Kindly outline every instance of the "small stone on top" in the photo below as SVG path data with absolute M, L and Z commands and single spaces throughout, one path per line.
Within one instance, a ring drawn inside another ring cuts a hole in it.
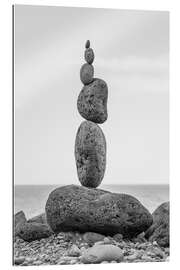
M 87 40 L 85 46 L 85 47 L 87 50 L 90 46 L 90 42 L 91 41 Z

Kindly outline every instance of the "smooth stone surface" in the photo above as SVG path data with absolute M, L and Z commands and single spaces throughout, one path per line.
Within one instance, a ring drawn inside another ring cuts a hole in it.
M 23 256 L 19 257 L 15 257 L 14 259 L 14 263 L 15 265 L 19 265 L 23 263 L 25 261 L 25 257 L 21 257 Z
M 44 238 L 49 237 L 52 233 L 51 229 L 47 225 L 39 223 L 33 222 L 31 223 L 24 223 L 19 229 L 17 233 L 18 236 L 24 240 L 29 242 L 31 241 L 38 240 Z
M 83 84 L 86 85 L 90 84 L 93 80 L 94 74 L 94 69 L 92 65 L 85 63 L 87 64 L 82 65 L 81 69 L 80 70 L 80 78 Z
M 95 243 L 103 240 L 105 236 L 101 234 L 92 232 L 88 232 L 84 234 L 83 237 L 84 241 L 88 243 L 89 244 L 93 244 Z
M 104 261 L 106 261 L 108 262 L 113 260 L 118 261 L 122 261 L 123 259 L 123 253 L 121 249 L 120 248 L 113 245 L 96 245 L 91 248 L 90 248 L 85 252 L 83 254 L 81 260 L 82 262 L 87 264 L 90 263 L 100 263 Z
M 90 42 L 91 41 L 87 40 L 85 46 L 85 47 L 87 50 L 90 46 Z
M 82 186 L 72 185 L 60 187 L 51 192 L 46 204 L 46 214 L 48 223 L 54 232 L 67 231 L 73 231 L 88 232 L 88 231 L 100 233 L 106 235 L 113 235 L 117 233 L 120 233 L 127 238 L 131 238 L 136 235 L 137 235 L 151 226 L 152 222 L 152 217 L 148 210 L 135 198 L 129 195 L 123 194 L 113 193 L 99 189 L 87 188 Z
M 18 230 L 20 227 L 22 225 L 27 221 L 25 215 L 23 211 L 20 211 L 16 213 L 14 217 L 14 231 L 16 237 Z
M 100 127 L 94 123 L 89 121 L 85 121 L 81 123 L 76 135 L 75 146 L 75 157 L 78 176 L 80 182 L 83 186 L 95 188 L 99 186 L 104 176 L 106 164 L 106 144 L 105 137 Z
M 77 105 L 78 110 L 81 116 L 87 120 L 91 121 L 95 123 L 100 123 L 98 124 L 104 123 L 107 119 L 108 115 L 107 110 L 108 88 L 106 82 L 100 79 L 95 78 L 97 79 L 92 80 L 94 81 L 88 85 L 85 85 L 78 96 Z
M 84 56 L 85 60 L 88 64 L 92 64 L 94 60 L 94 52 L 92 48 L 89 48 L 85 50 L 85 52 Z
M 152 217 L 153 215 L 153 223 L 151 227 L 146 231 L 145 236 L 150 241 L 156 241 L 158 244 L 159 245 L 163 247 L 168 247 L 169 245 L 169 202 L 166 202 L 162 204 L 153 212 Z
M 43 213 L 41 214 L 36 216 L 32 218 L 27 221 L 29 223 L 34 222 L 38 223 L 47 224 L 46 217 L 45 213 Z

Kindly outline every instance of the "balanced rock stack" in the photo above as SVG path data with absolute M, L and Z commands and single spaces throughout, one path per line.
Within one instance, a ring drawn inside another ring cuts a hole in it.
M 80 76 L 81 80 L 84 85 L 80 93 L 78 98 L 77 105 L 78 110 L 82 117 L 88 121 L 83 121 L 79 128 L 76 136 L 75 147 L 75 154 L 78 177 L 82 185 L 91 188 L 95 188 L 99 186 L 103 178 L 105 170 L 106 164 L 106 141 L 102 129 L 96 124 L 100 124 L 106 121 L 107 117 L 107 105 L 108 91 L 107 84 L 102 80 L 98 78 L 94 79 L 94 68 L 92 64 L 94 60 L 94 52 L 90 47 L 90 43 L 89 39 L 86 43 L 86 48 L 85 52 L 84 57 L 87 63 L 83 64 L 80 71 Z
M 82 122 L 77 132 L 75 143 L 75 155 L 78 177 L 82 186 L 75 185 L 71 185 L 60 187 L 51 192 L 47 201 L 45 209 L 47 221 L 49 225 L 54 232 L 69 231 L 92 232 L 96 232 L 108 235 L 113 235 L 118 233 L 122 234 L 124 238 L 131 238 L 145 231 L 151 226 L 153 221 L 152 216 L 146 208 L 135 198 L 129 195 L 125 194 L 112 193 L 108 191 L 97 189 L 103 179 L 106 165 L 106 144 L 105 137 L 102 130 L 97 124 L 103 124 L 107 119 L 107 106 L 108 90 L 106 82 L 100 79 L 94 77 L 94 69 L 92 64 L 94 60 L 94 52 L 90 47 L 90 43 L 88 40 L 86 43 L 85 57 L 86 63 L 81 67 L 80 74 L 81 81 L 84 85 L 79 95 L 77 103 L 78 110 L 80 115 L 87 120 Z

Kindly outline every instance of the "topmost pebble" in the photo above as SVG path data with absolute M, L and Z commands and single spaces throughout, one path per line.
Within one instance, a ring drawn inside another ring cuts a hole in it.
M 90 46 L 90 42 L 91 41 L 87 40 L 85 46 L 85 47 L 87 50 Z

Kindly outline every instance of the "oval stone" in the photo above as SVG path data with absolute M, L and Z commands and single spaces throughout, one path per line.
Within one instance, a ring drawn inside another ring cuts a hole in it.
M 81 67 L 80 74 L 80 78 L 83 84 L 85 85 L 90 84 L 93 80 L 94 73 L 94 69 L 92 65 L 85 63 L 87 64 L 85 64 Z
M 123 260 L 123 254 L 122 250 L 118 247 L 114 245 L 108 244 L 110 245 L 96 245 L 90 248 L 84 252 L 81 258 L 81 261 L 86 264 L 91 263 L 100 263 L 104 261 L 108 261 L 107 262 L 114 260 L 119 262 Z
M 75 143 L 75 155 L 77 171 L 79 180 L 83 186 L 95 188 L 100 185 L 104 175 L 106 164 L 106 144 L 105 137 L 100 127 L 94 123 L 89 121 L 84 121 L 80 126 L 77 132 Z
M 85 46 L 85 47 L 87 50 L 90 46 L 90 42 L 91 41 L 87 40 Z
M 85 50 L 84 57 L 86 62 L 90 64 L 92 64 L 94 60 L 94 52 L 92 48 L 89 48 Z
M 106 82 L 101 79 L 97 78 L 93 80 L 93 82 L 86 86 L 84 86 L 80 93 L 78 97 L 77 103 L 77 107 L 79 112 L 84 119 L 100 124 L 105 122 L 106 121 L 108 116 L 107 111 L 107 110 L 108 88 Z
M 94 232 L 106 235 L 113 235 L 118 233 L 122 234 L 124 238 L 128 238 L 130 239 L 135 236 L 148 229 L 152 223 L 152 216 L 149 212 L 135 197 L 125 194 L 112 193 L 101 189 L 91 188 L 75 185 L 66 185 L 58 188 L 51 192 L 46 203 L 46 214 L 48 223 L 54 232 L 69 231 L 90 232 Z

